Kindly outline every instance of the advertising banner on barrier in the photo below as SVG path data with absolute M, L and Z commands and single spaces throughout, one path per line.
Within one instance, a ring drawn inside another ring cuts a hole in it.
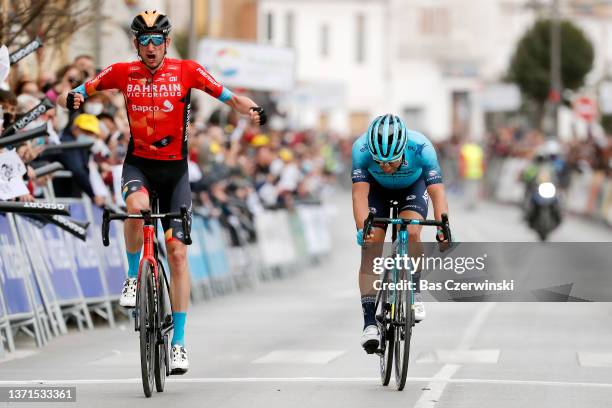
M 205 227 L 203 218 L 196 215 L 194 215 L 192 219 L 192 244 L 188 248 L 189 265 L 192 279 L 193 282 L 200 282 L 209 279 L 209 275 L 208 266 L 206 262 L 204 249 L 202 241 L 202 235 L 204 232 Z
M 322 255 L 329 252 L 331 249 L 331 237 L 327 223 L 327 218 L 323 207 L 316 205 L 304 205 L 298 206 L 297 210 L 304 230 L 304 235 L 309 255 Z
M 52 286 L 58 301 L 63 304 L 70 303 L 82 299 L 81 290 L 72 270 L 72 263 L 70 253 L 67 249 L 63 236 L 63 232 L 56 226 L 51 224 L 46 225 L 43 229 L 39 229 L 25 218 L 18 221 L 18 225 L 25 235 L 32 237 L 31 243 L 36 247 L 27 248 L 35 268 L 44 268 L 48 271 Z
M 86 299 L 99 298 L 106 296 L 104 285 L 99 269 L 100 267 L 100 261 L 93 237 L 92 227 L 87 229 L 87 239 L 83 241 L 76 239 L 72 236 L 66 235 L 67 243 L 73 248 L 74 255 L 76 262 L 76 269 L 77 275 L 83 294 Z M 87 216 L 85 210 L 84 204 L 80 202 L 71 204 L 71 217 L 80 221 L 87 221 Z
M 122 225 L 117 221 L 109 224 L 109 234 L 110 242 L 108 247 L 100 246 L 105 263 L 103 270 L 107 285 L 108 290 L 110 295 L 120 295 L 126 275 L 127 268 L 124 262 L 125 254 L 121 243 L 124 239 Z M 101 237 L 102 209 L 96 206 L 92 206 L 93 218 L 93 223 L 90 227 L 94 236 Z M 98 242 L 96 239 L 92 242 Z
M 25 265 L 25 260 L 21 257 L 16 244 L 15 239 L 11 231 L 8 218 L 4 215 L 0 215 L 0 285 L 5 297 L 8 315 L 27 313 L 32 313 L 33 311 L 27 291 L 24 276 L 22 269 Z
M 217 278 L 229 275 L 230 269 L 227 259 L 227 254 L 225 244 L 225 239 L 219 221 L 213 218 L 209 218 L 207 219 L 203 219 L 204 228 L 200 230 L 200 238 L 208 264 L 208 271 L 211 277 Z
M 255 219 L 257 233 L 260 238 L 259 243 L 263 264 L 268 267 L 274 267 L 293 263 L 296 259 L 296 252 L 293 241 L 289 224 L 288 213 L 284 210 L 278 210 L 276 211 L 265 211 L 259 214 Z

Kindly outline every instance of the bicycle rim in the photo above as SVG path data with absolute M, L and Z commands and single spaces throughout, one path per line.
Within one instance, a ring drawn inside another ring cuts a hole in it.
M 160 269 L 158 276 L 158 288 L 156 300 L 158 307 L 157 321 L 159 325 L 158 329 L 156 331 L 155 335 L 157 343 L 155 349 L 155 365 L 154 369 L 155 373 L 155 384 L 157 392 L 164 392 L 166 374 L 167 354 L 165 337 L 161 337 L 160 334 L 162 328 L 161 326 L 165 319 L 165 295 L 166 285 Z M 160 268 L 164 268 L 163 267 L 160 263 Z
M 411 338 L 414 315 L 412 308 L 412 298 L 410 290 L 398 291 L 396 298 L 396 305 L 395 310 L 396 316 L 395 337 L 396 337 L 394 354 L 395 356 L 395 370 L 396 386 L 398 391 L 402 391 L 405 386 L 408 371 L 410 348 Z M 401 275 L 405 275 L 410 271 L 403 271 Z
M 146 397 L 150 397 L 152 393 L 154 378 L 154 360 L 155 354 L 154 350 L 155 344 L 155 315 L 153 281 L 152 271 L 150 265 L 147 261 L 143 261 L 142 265 L 139 289 L 139 302 L 138 304 L 139 310 L 138 314 L 140 327 L 140 349 L 141 371 L 143 390 Z

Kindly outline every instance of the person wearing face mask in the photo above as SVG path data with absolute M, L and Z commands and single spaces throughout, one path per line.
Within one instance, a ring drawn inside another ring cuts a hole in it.
M 83 109 L 85 113 L 96 116 L 101 115 L 104 110 L 105 105 L 101 97 L 95 95 L 88 99 L 84 104 Z

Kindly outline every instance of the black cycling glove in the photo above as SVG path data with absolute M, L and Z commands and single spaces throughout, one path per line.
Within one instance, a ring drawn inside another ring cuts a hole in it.
M 260 122 L 259 125 L 262 126 L 266 124 L 267 122 L 267 115 L 264 109 L 260 107 L 254 107 L 250 109 L 258 113 L 260 118 Z

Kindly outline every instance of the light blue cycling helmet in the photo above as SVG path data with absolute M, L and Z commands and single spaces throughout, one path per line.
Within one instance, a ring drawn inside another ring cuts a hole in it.
M 368 148 L 374 160 L 382 162 L 391 162 L 397 160 L 403 155 L 407 142 L 407 129 L 404 123 L 397 115 L 387 114 L 382 116 L 377 117 L 370 125 L 367 132 L 367 142 Z

